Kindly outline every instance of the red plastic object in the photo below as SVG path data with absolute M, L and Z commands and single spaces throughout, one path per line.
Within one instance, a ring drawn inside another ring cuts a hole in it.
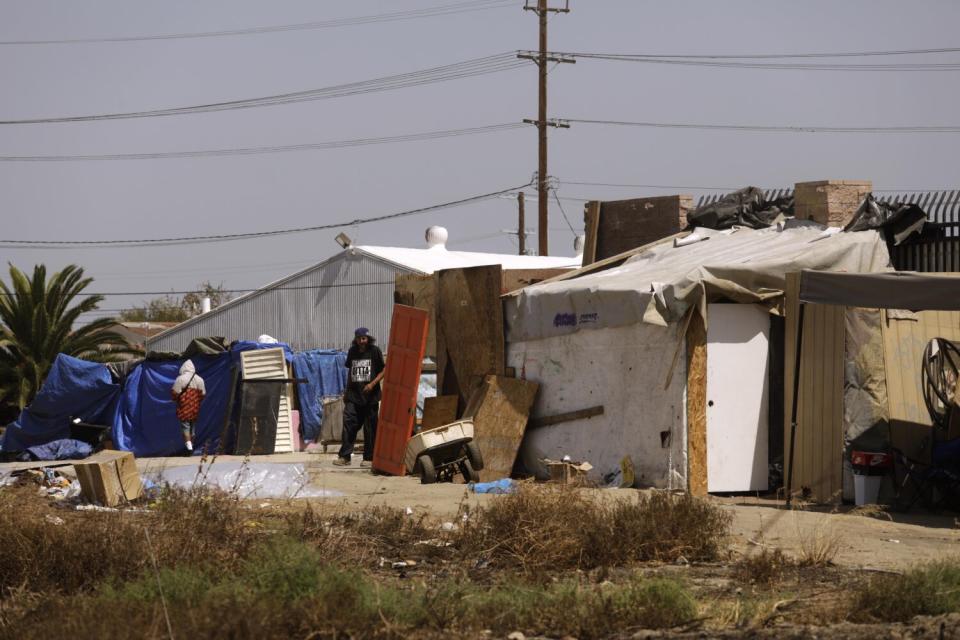
M 878 468 L 888 468 L 892 467 L 892 458 L 889 454 L 881 452 L 875 452 L 853 451 L 851 454 L 851 462 L 853 466 L 877 469 Z

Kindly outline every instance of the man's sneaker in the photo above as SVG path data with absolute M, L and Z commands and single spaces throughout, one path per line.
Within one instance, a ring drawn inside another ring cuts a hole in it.
M 344 458 L 338 457 L 332 462 L 336 466 L 348 466 L 352 463 L 349 458 Z
M 360 464 L 361 469 L 362 468 L 369 468 L 373 465 L 371 460 L 362 460 Z

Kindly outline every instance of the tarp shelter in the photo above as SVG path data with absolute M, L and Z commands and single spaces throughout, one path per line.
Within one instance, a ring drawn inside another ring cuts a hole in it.
M 708 356 L 731 344 L 756 345 L 762 332 L 747 336 L 736 334 L 739 321 L 755 324 L 766 317 L 762 312 L 782 299 L 786 273 L 803 269 L 840 269 L 853 272 L 880 272 L 890 270 L 887 246 L 877 231 L 843 233 L 811 223 L 788 222 L 784 227 L 719 231 L 699 228 L 689 234 L 611 258 L 553 280 L 531 286 L 505 299 L 507 363 L 520 377 L 541 383 L 541 391 L 533 410 L 531 421 L 602 406 L 604 413 L 529 430 L 519 455 L 530 471 L 542 472 L 542 458 L 560 459 L 565 455 L 592 462 L 594 481 L 615 475 L 623 458 L 630 455 L 641 485 L 686 489 L 695 477 L 706 491 L 707 442 L 723 442 L 719 436 L 709 440 L 710 415 L 724 403 L 708 408 L 707 377 L 736 381 L 755 374 L 763 378 L 768 364 L 762 350 L 744 353 L 757 367 L 741 367 L 738 360 Z M 752 407 L 755 431 L 768 424 L 759 397 Z M 727 311 L 725 321 L 714 323 L 709 308 L 715 303 L 732 303 Z M 719 455 L 746 449 L 735 439 L 727 440 Z M 713 466 L 730 468 L 742 463 L 733 456 Z M 734 337 L 710 336 L 710 330 L 732 331 Z M 691 341 L 692 332 L 699 326 L 700 336 Z
M 799 273 L 797 325 L 795 333 L 794 360 L 790 400 L 790 416 L 788 442 L 788 459 L 786 483 L 789 501 L 794 487 L 795 472 L 793 460 L 798 432 L 798 409 L 801 403 L 800 385 L 805 354 L 804 329 L 807 304 L 876 309 L 922 311 L 960 311 L 960 278 L 904 272 L 878 273 L 851 273 L 803 270 Z M 818 456 L 822 463 L 820 469 L 805 469 L 806 475 L 820 477 L 836 473 L 834 455 Z M 840 438 L 826 438 L 827 447 Z
M 143 361 L 132 368 L 120 383 L 115 382 L 107 366 L 60 354 L 55 360 L 48 378 L 35 399 L 5 431 L 2 447 L 3 451 L 16 451 L 69 436 L 71 419 L 80 418 L 84 423 L 109 425 L 115 448 L 132 451 L 137 457 L 175 455 L 184 448 L 170 389 L 185 358 Z M 286 345 L 236 341 L 228 352 L 194 355 L 190 358 L 196 366 L 198 375 L 204 378 L 207 392 L 196 427 L 196 451 L 216 450 L 227 419 L 233 412 L 228 410 L 233 367 L 239 368 L 240 353 L 247 350 L 283 347 L 289 360 L 293 355 Z M 308 372 L 308 384 L 318 384 Z

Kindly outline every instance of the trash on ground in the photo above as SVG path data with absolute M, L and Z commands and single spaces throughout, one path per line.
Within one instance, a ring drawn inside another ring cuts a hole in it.
M 65 522 L 61 517 L 55 516 L 51 514 L 47 514 L 44 519 L 48 523 L 59 526 L 64 524 Z
M 140 497 L 143 488 L 134 456 L 131 452 L 103 450 L 84 460 L 73 463 L 84 498 L 91 502 L 110 507 L 115 506 L 125 501 L 130 501 Z
M 489 482 L 469 483 L 469 490 L 475 493 L 506 494 L 512 493 L 516 491 L 516 485 L 515 481 L 509 478 L 504 478 L 499 480 Z
M 192 465 L 163 469 L 153 473 L 150 478 L 159 484 L 188 489 L 198 487 L 210 487 L 237 494 L 242 499 L 290 498 L 322 498 L 344 496 L 342 492 L 310 486 L 310 477 L 303 464 L 291 464 L 260 462 L 245 462 L 223 461 L 199 467 Z
M 585 461 L 578 462 L 570 461 L 566 455 L 564 460 L 558 461 L 547 459 L 543 460 L 550 474 L 550 482 L 573 485 L 580 485 L 585 483 L 587 478 L 587 473 L 594 468 L 590 463 Z

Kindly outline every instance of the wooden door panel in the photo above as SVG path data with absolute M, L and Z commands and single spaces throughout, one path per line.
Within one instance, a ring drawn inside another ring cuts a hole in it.
M 404 455 L 408 440 L 412 436 L 421 367 L 426 345 L 428 326 L 428 314 L 426 310 L 395 304 L 393 313 L 387 351 L 387 359 L 382 388 L 382 399 L 372 465 L 375 470 L 394 475 L 405 474 Z

